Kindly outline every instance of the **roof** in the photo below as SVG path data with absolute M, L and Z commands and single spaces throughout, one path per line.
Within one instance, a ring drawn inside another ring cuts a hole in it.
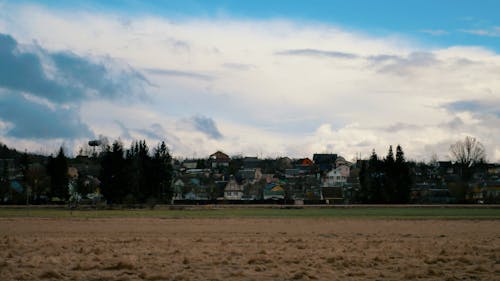
M 308 166 L 310 166 L 314 164 L 314 163 L 311 159 L 307 158 L 301 158 L 303 159 L 299 159 L 298 162 L 299 165 Z
M 337 154 L 314 154 L 313 156 L 313 160 L 316 164 L 321 163 L 333 163 L 335 162 L 337 158 Z
M 230 161 L 230 157 L 226 154 L 220 151 L 218 151 L 209 156 L 209 158 L 218 162 L 226 162 Z

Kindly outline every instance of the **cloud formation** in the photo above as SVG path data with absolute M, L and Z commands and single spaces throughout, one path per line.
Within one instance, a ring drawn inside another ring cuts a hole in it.
M 79 138 L 90 138 L 94 135 L 90 128 L 82 121 L 78 114 L 78 108 L 72 107 L 64 107 L 57 105 L 50 107 L 42 103 L 36 102 L 24 95 L 0 90 L 0 120 L 9 123 L 10 125 L 7 131 L 7 136 L 24 139 L 43 139 L 66 138 L 70 139 Z
M 130 68 L 124 68 L 92 62 L 89 58 L 81 57 L 69 52 L 50 52 L 37 45 L 21 46 L 12 36 L 0 33 L 0 94 L 1 108 L 0 117 L 2 121 L 10 124 L 6 135 L 14 138 L 43 139 L 54 139 L 58 138 L 69 139 L 93 137 L 93 132 L 85 122 L 80 118 L 79 113 L 80 106 L 83 101 L 96 98 L 117 99 L 136 94 L 143 94 L 143 88 L 148 82 L 142 75 Z
M 336 51 L 327 51 L 315 49 L 291 49 L 293 50 L 288 50 L 277 52 L 278 55 L 298 56 L 321 57 L 337 58 L 342 59 L 354 59 L 359 57 L 356 54 L 344 52 Z
M 215 121 L 211 118 L 200 115 L 196 115 L 198 116 L 194 116 L 189 119 L 190 123 L 194 126 L 195 129 L 203 133 L 210 138 L 218 140 L 223 138 L 223 136 L 219 130 Z
M 150 74 L 159 75 L 170 76 L 174 77 L 189 78 L 203 80 L 210 80 L 214 79 L 212 76 L 198 73 L 195 72 L 185 71 L 166 69 L 158 69 L 146 68 L 145 71 Z
M 32 89 L 28 94 L 33 101 L 52 109 L 67 106 L 69 99 L 79 101 L 68 105 L 81 112 L 79 120 L 93 132 L 115 138 L 123 134 L 115 119 L 125 123 L 132 138 L 147 138 L 152 143 L 165 134 L 175 156 L 206 156 L 219 149 L 231 154 L 304 157 L 316 152 L 334 152 L 351 158 L 359 153 L 366 157 L 374 147 L 380 153 L 384 153 L 390 144 L 401 144 L 410 159 L 427 159 L 435 152 L 442 158 L 447 157 L 449 145 L 468 135 L 473 135 L 485 144 L 492 159 L 500 159 L 500 132 L 496 107 L 486 107 L 500 93 L 500 55 L 482 46 L 430 46 L 401 34 L 371 34 L 367 31 L 354 31 L 330 25 L 281 19 L 262 20 L 230 18 L 185 18 L 178 20 L 147 15 L 122 15 L 39 8 L 35 5 L 11 9 L 7 6 L 0 18 L 0 32 L 13 35 L 22 47 L 37 41 L 36 52 L 23 47 L 6 53 L 13 57 L 30 53 L 30 65 L 43 65 L 30 71 L 45 74 L 35 88 L 72 86 L 77 89 L 61 98 L 49 97 Z M 149 80 L 155 87 L 147 88 L 149 100 L 116 104 L 111 101 L 136 85 L 147 85 Z M 142 79 L 133 71 L 110 71 L 117 61 L 141 71 Z M 136 82 L 115 91 L 117 73 Z M 88 79 L 76 77 L 78 64 L 88 73 Z M 54 75 L 62 68 L 61 63 L 71 68 L 66 75 Z M 19 84 L 9 86 L 10 92 L 19 92 L 24 85 Z M 100 77 L 107 77 L 93 87 L 87 84 Z M 73 56 L 87 61 L 90 66 L 72 61 Z M 2 117 L 1 128 L 13 128 Z M 100 92 L 110 85 L 111 89 L 109 96 Z M 59 54 L 65 58 L 58 61 L 54 54 Z M 110 63 L 100 58 L 113 58 Z
M 496 26 L 489 29 L 461 29 L 460 31 L 464 33 L 470 34 L 478 36 L 495 37 L 500 37 L 500 27 Z

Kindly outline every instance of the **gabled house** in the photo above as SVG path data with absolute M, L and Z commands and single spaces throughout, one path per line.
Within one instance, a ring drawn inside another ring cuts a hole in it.
M 182 200 L 183 198 L 183 192 L 185 184 L 184 184 L 183 180 L 179 178 L 174 181 L 172 185 L 173 192 L 172 199 L 175 200 Z
M 310 174 L 315 172 L 314 162 L 311 159 L 307 158 L 301 158 L 303 159 L 298 159 L 295 163 L 294 167 L 302 172 L 300 173 L 302 174 Z
M 322 186 L 327 187 L 333 187 L 342 186 L 346 185 L 348 177 L 349 177 L 349 167 L 345 165 L 343 165 L 338 167 L 327 172 L 323 178 Z
M 244 189 L 243 185 L 239 184 L 234 177 L 231 177 L 224 190 L 224 199 L 229 200 L 241 200 L 242 197 L 244 193 Z
M 231 158 L 226 154 L 220 151 L 218 151 L 209 156 L 209 164 L 211 168 L 226 167 L 228 167 L 231 160 Z
M 335 161 L 335 167 L 346 166 L 350 167 L 352 164 L 352 163 L 346 160 L 345 159 L 344 157 L 340 156 L 339 155 Z

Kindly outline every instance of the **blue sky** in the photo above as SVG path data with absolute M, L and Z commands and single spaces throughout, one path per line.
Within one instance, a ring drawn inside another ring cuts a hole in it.
M 500 9 L 500 2 L 495 0 L 404 0 L 382 0 L 378 1 L 366 0 L 311 0 L 307 1 L 273 0 L 232 1 L 226 0 L 202 1 L 189 0 L 173 1 L 142 1 L 138 0 L 118 1 L 114 0 L 104 1 L 53 1 L 35 1 L 54 8 L 77 9 L 117 12 L 131 16 L 145 14 L 160 16 L 165 16 L 177 19 L 197 17 L 213 18 L 218 17 L 230 17 L 256 19 L 282 18 L 307 21 L 314 21 L 344 26 L 345 28 L 378 34 L 399 33 L 414 37 L 428 44 L 440 46 L 461 45 L 484 46 L 500 52 L 500 30 L 494 28 L 500 27 L 500 18 L 497 13 Z M 25 0 L 21 2 L 34 3 Z
M 175 155 L 181 157 L 206 156 L 217 150 L 244 155 L 309 157 L 316 152 L 335 152 L 350 159 L 356 155 L 368 156 L 374 148 L 383 155 L 389 145 L 401 144 L 410 159 L 427 160 L 435 154 L 441 159 L 449 159 L 449 145 L 467 136 L 474 136 L 484 143 L 490 160 L 500 161 L 500 18 L 500 1 L 425 1 L 333 1 L 192 1 L 0 1 L 0 109 L 0 141 L 20 149 L 55 151 L 62 143 L 74 152 L 89 139 L 103 137 L 113 140 L 119 138 L 126 144 L 135 139 L 147 139 L 150 145 L 165 139 Z

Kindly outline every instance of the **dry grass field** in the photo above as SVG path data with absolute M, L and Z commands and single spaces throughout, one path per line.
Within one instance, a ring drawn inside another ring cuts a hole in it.
M 0 217 L 0 280 L 500 280 L 500 220 L 452 220 L 430 219 L 423 220 L 347 218 L 257 218 L 243 217 L 221 218 L 39 218 Z

